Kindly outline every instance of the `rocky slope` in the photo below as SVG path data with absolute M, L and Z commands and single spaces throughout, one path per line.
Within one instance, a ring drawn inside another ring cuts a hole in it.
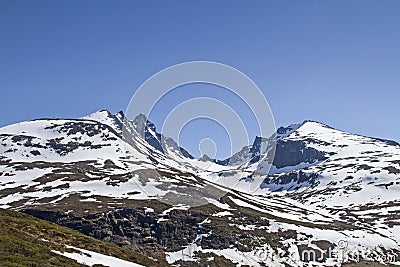
M 110 242 L 159 260 L 182 266 L 236 266 L 240 265 L 261 266 L 300 266 L 316 264 L 323 266 L 336 266 L 346 262 L 356 263 L 366 260 L 384 263 L 400 262 L 399 192 L 400 176 L 400 146 L 394 142 L 349 134 L 312 121 L 279 128 L 275 136 L 265 138 L 257 137 L 252 146 L 245 147 L 230 159 L 219 162 L 197 161 L 173 141 L 157 133 L 155 126 L 142 115 L 130 122 L 120 113 L 113 115 L 106 111 L 100 111 L 79 119 L 45 119 L 14 124 L 0 129 L 0 204 L 4 208 L 20 210 L 35 216 L 79 231 L 95 238 Z M 271 151 L 271 144 L 276 144 L 274 161 L 260 160 Z
M 124 266 L 138 267 L 143 266 L 165 266 L 166 262 L 157 262 L 136 253 L 96 239 L 88 237 L 78 232 L 14 211 L 0 209 L 0 262 L 2 266 L 87 266 L 85 263 L 102 264 L 115 267 Z

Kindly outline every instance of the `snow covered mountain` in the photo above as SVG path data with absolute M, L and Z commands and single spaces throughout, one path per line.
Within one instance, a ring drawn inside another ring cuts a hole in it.
M 273 137 L 257 137 L 252 145 L 245 147 L 229 159 L 222 161 L 196 160 L 173 140 L 157 133 L 155 126 L 142 115 L 129 122 L 121 112 L 114 115 L 102 110 L 79 119 L 44 119 L 24 122 L 0 128 L 0 205 L 4 208 L 20 210 L 30 214 L 77 230 L 83 233 L 176 265 L 209 266 L 249 265 L 254 266 L 302 266 L 306 264 L 319 264 L 323 266 L 336 266 L 344 261 L 372 260 L 383 263 L 388 262 L 388 255 L 395 256 L 395 261 L 400 262 L 400 145 L 395 142 L 346 133 L 314 121 L 279 128 Z M 258 161 L 272 151 L 273 143 L 275 155 L 272 162 Z M 336 256 L 328 255 L 328 251 L 334 251 Z

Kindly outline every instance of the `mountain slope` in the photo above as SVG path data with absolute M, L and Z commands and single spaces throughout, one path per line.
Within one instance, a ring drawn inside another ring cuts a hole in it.
M 181 156 L 172 153 L 166 154 L 155 148 L 143 139 L 128 120 L 121 117 L 121 113 L 111 116 L 108 112 L 100 111 L 84 119 L 75 120 L 45 119 L 20 123 L 6 127 L 0 128 L 0 163 L 2 167 L 1 174 L 2 176 L 0 194 L 8 197 L 1 200 L 0 205 L 5 205 L 17 201 L 39 201 L 42 197 L 60 199 L 73 192 L 85 192 L 84 195 L 99 194 L 104 196 L 125 197 L 141 199 L 168 193 L 161 188 L 162 184 L 187 183 L 188 176 L 187 172 L 194 172 L 199 168 L 183 160 Z M 12 197 L 9 191 L 17 191 Z M 121 128 L 125 123 L 123 135 Z M 168 177 L 161 175 L 168 172 Z M 173 147 L 167 147 L 171 152 Z M 185 160 L 190 161 L 190 157 Z
M 274 137 L 257 137 L 252 146 L 246 147 L 227 162 L 215 162 L 199 161 L 183 154 L 181 148 L 172 140 L 165 146 L 161 142 L 167 138 L 157 133 L 155 126 L 140 115 L 133 121 L 128 121 L 121 112 L 113 115 L 106 111 L 100 111 L 79 119 L 44 119 L 11 125 L 0 129 L 0 205 L 5 208 L 20 210 L 35 216 L 76 230 L 87 235 L 122 246 L 156 259 L 167 260 L 170 264 L 209 266 L 266 265 L 273 266 L 302 266 L 311 260 L 302 254 L 312 251 L 318 256 L 329 248 L 339 253 L 338 241 L 346 240 L 346 250 L 364 255 L 360 259 L 367 259 L 364 253 L 374 253 L 372 260 L 385 263 L 382 257 L 388 254 L 399 255 L 400 231 L 399 171 L 400 147 L 394 142 L 354 135 L 337 130 L 320 123 L 311 121 L 279 128 Z M 338 264 L 339 259 L 325 256 L 311 263 L 333 266 Z M 271 145 L 276 143 L 275 156 L 272 162 L 258 161 L 271 151 Z
M 92 253 L 91 260 L 100 264 L 112 264 L 114 261 L 114 266 L 119 263 L 125 266 L 165 266 L 166 263 L 159 263 L 135 253 L 130 250 L 124 249 L 108 243 L 102 242 L 96 239 L 88 237 L 75 231 L 14 211 L 0 209 L 0 265 L 5 266 L 86 266 L 88 265 L 80 263 L 70 258 L 60 255 L 61 252 L 73 258 L 74 254 L 81 255 L 80 249 L 84 249 L 85 253 Z M 96 253 L 108 255 L 110 256 L 96 258 Z

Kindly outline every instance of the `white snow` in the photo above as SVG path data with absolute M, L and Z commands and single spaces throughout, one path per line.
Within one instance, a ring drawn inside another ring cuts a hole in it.
M 110 267 L 119 267 L 123 266 L 130 267 L 145 267 L 139 264 L 127 261 L 117 258 L 110 256 L 105 255 L 95 252 L 88 250 L 78 248 L 71 246 L 66 246 L 67 248 L 76 250 L 78 252 L 60 252 L 52 249 L 52 252 L 63 256 L 77 261 L 78 263 L 83 264 L 88 266 L 92 266 L 96 264 L 99 264 Z

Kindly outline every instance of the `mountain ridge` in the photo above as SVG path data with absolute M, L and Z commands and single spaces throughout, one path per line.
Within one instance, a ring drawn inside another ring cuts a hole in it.
M 347 241 L 349 250 L 363 252 L 371 251 L 381 256 L 389 252 L 400 256 L 400 201 L 398 197 L 400 190 L 400 149 L 398 145 L 382 140 L 350 134 L 316 122 L 308 122 L 280 128 L 273 161 L 268 162 L 268 153 L 272 153 L 269 138 L 259 138 L 237 159 L 238 165 L 219 165 L 182 156 L 175 145 L 168 145 L 161 151 L 152 146 L 121 113 L 113 114 L 102 111 L 77 119 L 48 119 L 24 122 L 0 128 L 0 207 L 19 211 L 74 229 L 90 236 L 122 246 L 156 259 L 166 260 L 171 264 L 207 266 L 211 257 L 220 262 L 219 266 L 235 266 L 240 265 L 261 266 L 265 264 L 273 266 L 293 265 L 293 259 L 287 255 L 277 259 L 260 257 L 260 252 L 267 251 L 278 255 L 279 251 L 292 251 L 298 260 L 298 266 L 309 261 L 301 257 L 304 251 L 312 250 L 317 254 L 326 245 L 338 250 L 337 242 L 343 238 Z M 336 266 L 337 260 L 324 257 L 322 261 L 325 266 Z

